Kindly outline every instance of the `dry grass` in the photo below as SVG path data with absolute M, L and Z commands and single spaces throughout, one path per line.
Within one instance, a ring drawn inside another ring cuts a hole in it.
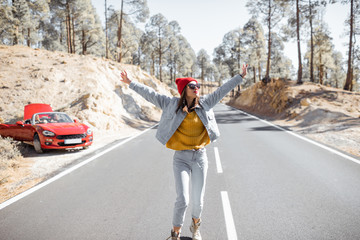
M 21 152 L 26 151 L 26 147 L 24 147 L 21 143 L 10 138 L 2 138 L 0 135 L 0 203 L 22 192 L 30 187 L 35 185 L 43 179 L 31 176 L 31 168 L 33 161 L 24 158 Z
M 8 170 L 11 169 L 15 170 L 19 167 L 20 163 L 23 159 L 23 158 L 18 147 L 19 146 L 19 142 L 14 140 L 10 138 L 2 138 L 0 135 L 0 185 L 1 185 L 6 182 L 7 182 L 8 174 Z

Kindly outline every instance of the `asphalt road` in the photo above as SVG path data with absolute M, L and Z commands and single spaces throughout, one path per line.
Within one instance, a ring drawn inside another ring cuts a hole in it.
M 204 240 L 226 239 L 263 240 L 324 239 L 345 240 L 360 239 L 360 165 L 334 153 L 296 137 L 238 111 L 223 105 L 217 105 L 215 111 L 221 134 L 220 139 L 207 147 L 209 167 L 202 226 L 201 230 Z M 171 229 L 172 209 L 175 197 L 172 168 L 172 159 L 173 151 L 167 149 L 155 140 L 156 129 L 151 129 L 142 135 L 117 147 L 74 171 L 0 210 L 0 240 L 57 240 L 72 239 L 163 240 L 168 237 Z M 188 209 L 182 239 L 189 239 L 190 209 Z

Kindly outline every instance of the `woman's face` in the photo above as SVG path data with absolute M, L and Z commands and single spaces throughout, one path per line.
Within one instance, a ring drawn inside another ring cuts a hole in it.
M 186 91 L 187 96 L 191 98 L 195 98 L 200 96 L 199 86 L 196 81 L 192 81 L 187 84 L 186 89 L 187 93 Z

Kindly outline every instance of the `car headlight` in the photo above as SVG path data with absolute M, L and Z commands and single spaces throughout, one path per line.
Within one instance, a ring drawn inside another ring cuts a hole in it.
M 91 135 L 92 134 L 92 130 L 90 129 L 91 128 L 87 129 L 87 133 L 86 131 L 87 135 Z
M 55 136 L 55 133 L 52 132 L 47 130 L 45 130 L 41 133 L 45 136 L 47 136 L 51 137 Z

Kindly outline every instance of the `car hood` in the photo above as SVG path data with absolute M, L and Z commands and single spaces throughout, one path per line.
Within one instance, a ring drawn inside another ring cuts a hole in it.
M 42 126 L 43 130 L 47 130 L 53 132 L 57 135 L 64 135 L 81 134 L 86 133 L 86 132 L 88 128 L 86 125 L 79 123 L 49 123 L 47 124 L 41 124 L 41 128 Z
M 53 111 L 50 105 L 46 104 L 43 104 L 37 103 L 35 104 L 29 104 L 24 107 L 24 120 L 30 119 L 33 115 L 33 114 L 41 112 L 53 112 Z

